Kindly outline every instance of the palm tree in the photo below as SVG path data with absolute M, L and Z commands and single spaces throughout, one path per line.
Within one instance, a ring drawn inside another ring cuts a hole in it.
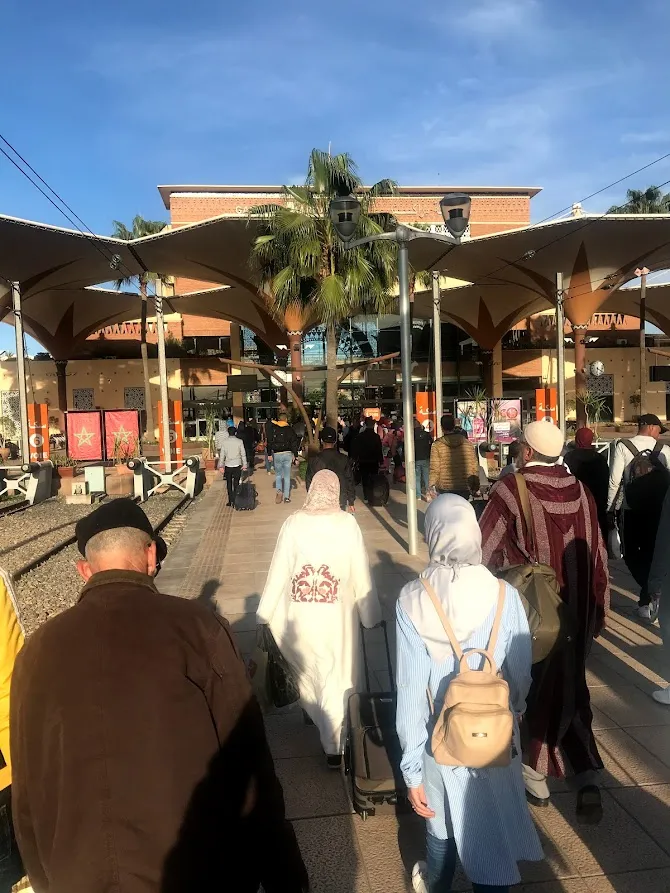
M 643 191 L 632 189 L 627 190 L 627 199 L 626 203 L 620 206 L 614 206 L 610 207 L 608 213 L 633 214 L 647 214 L 670 213 L 670 193 L 663 194 L 660 188 L 655 186 L 651 186 Z
M 392 180 L 382 180 L 369 188 L 364 189 L 355 164 L 348 154 L 334 155 L 315 149 L 311 152 L 304 186 L 284 186 L 285 205 L 269 204 L 251 208 L 250 215 L 265 222 L 266 232 L 257 238 L 252 250 L 252 259 L 262 291 L 267 295 L 270 309 L 280 321 L 291 308 L 326 326 L 326 412 L 328 424 L 336 424 L 338 380 L 337 368 L 338 326 L 343 320 L 359 312 L 384 312 L 391 303 L 396 275 L 396 253 L 393 246 L 384 241 L 347 250 L 332 226 L 329 214 L 330 201 L 337 196 L 358 193 L 361 200 L 361 214 L 356 237 L 361 238 L 388 230 L 395 224 L 391 215 L 374 213 L 374 200 L 380 196 L 394 194 L 397 187 Z
M 166 281 L 166 276 L 157 273 L 145 272 L 138 277 L 140 294 L 142 302 L 141 311 L 141 341 L 140 345 L 143 373 L 145 396 L 146 426 L 146 439 L 154 440 L 154 420 L 150 384 L 146 335 L 147 335 L 148 284 L 157 280 Z M 114 220 L 114 237 L 128 241 L 161 232 L 167 224 L 161 221 L 154 221 L 146 220 L 138 215 L 133 218 L 131 229 L 119 221 Z M 117 279 L 114 286 L 118 289 L 132 284 L 132 277 Z

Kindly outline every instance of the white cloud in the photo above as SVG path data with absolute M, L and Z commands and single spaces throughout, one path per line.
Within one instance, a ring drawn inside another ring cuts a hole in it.
M 520 35 L 537 26 L 541 10 L 538 0 L 470 0 L 467 4 L 463 4 L 463 12 L 455 17 L 455 26 L 468 32 L 478 38 L 486 40 L 498 40 L 507 39 L 511 34 Z

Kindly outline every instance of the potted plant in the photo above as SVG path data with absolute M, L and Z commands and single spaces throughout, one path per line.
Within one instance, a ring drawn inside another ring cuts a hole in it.
M 77 466 L 76 461 L 66 455 L 59 455 L 52 458 L 56 476 L 63 478 L 72 478 L 75 474 Z
M 639 416 L 639 410 L 641 403 L 641 396 L 639 391 L 634 393 L 630 394 L 629 398 L 629 402 L 636 412 L 634 413 L 632 421 L 637 423 Z
M 113 462 L 118 474 L 129 474 L 133 472 L 127 467 L 128 459 L 139 457 L 139 447 L 137 439 L 133 435 L 125 441 L 121 436 L 116 435 L 114 440 L 113 449 Z
M 8 442 L 17 436 L 17 428 L 15 422 L 10 417 L 0 417 L 0 464 L 6 463 L 10 456 L 10 450 Z

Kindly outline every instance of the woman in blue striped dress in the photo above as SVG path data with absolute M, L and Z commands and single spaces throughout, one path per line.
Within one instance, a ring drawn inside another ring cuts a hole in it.
M 507 767 L 476 770 L 438 765 L 430 753 L 431 718 L 439 714 L 446 690 L 457 671 L 454 652 L 435 609 L 420 580 L 406 584 L 397 603 L 398 692 L 397 727 L 403 751 L 401 767 L 413 809 L 427 820 L 427 862 L 414 866 L 413 885 L 417 893 L 450 893 L 458 855 L 476 893 L 504 893 L 520 880 L 517 861 L 543 859 L 541 846 L 527 807 L 521 769 L 519 731 L 515 720 L 512 761 Z M 433 586 L 462 650 L 487 648 L 500 591 L 497 579 L 481 564 L 481 534 L 472 506 L 459 496 L 444 493 L 432 502 L 424 516 L 430 563 L 420 576 Z M 493 656 L 510 688 L 511 708 L 518 717 L 525 711 L 525 698 L 531 682 L 531 640 L 524 609 L 515 589 L 506 584 L 501 626 Z M 472 669 L 481 668 L 483 658 L 469 660 Z M 427 689 L 434 701 L 435 713 L 431 716 Z

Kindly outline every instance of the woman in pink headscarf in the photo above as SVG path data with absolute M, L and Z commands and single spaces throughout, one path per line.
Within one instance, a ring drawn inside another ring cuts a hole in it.
M 328 469 L 315 473 L 303 508 L 289 517 L 281 529 L 257 615 L 258 624 L 268 624 L 280 650 L 291 666 L 298 679 L 301 706 L 317 727 L 329 766 L 339 768 L 343 746 L 343 725 L 348 697 L 357 688 L 359 669 L 359 622 L 369 629 L 381 622 L 381 610 L 361 532 L 355 517 L 341 510 L 339 478 Z

